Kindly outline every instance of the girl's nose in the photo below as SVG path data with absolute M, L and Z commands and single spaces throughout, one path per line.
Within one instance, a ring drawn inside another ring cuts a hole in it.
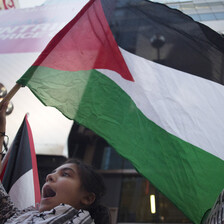
M 48 174 L 46 178 L 46 182 L 54 182 L 56 179 L 56 174 L 55 173 L 52 173 Z

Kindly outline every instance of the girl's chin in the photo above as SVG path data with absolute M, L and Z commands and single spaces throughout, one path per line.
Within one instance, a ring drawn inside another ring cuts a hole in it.
M 39 212 L 49 211 L 55 207 L 57 206 L 53 200 L 53 198 L 42 198 L 39 206 Z

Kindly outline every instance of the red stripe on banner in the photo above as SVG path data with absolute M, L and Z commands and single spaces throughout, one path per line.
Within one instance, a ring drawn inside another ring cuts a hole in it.
M 2 170 L 0 175 L 0 179 L 2 182 L 4 174 L 8 163 L 8 157 L 6 162 L 5 160 L 4 166 L 3 164 L 2 166 Z
M 33 178 L 34 183 L 35 199 L 35 204 L 40 203 L 41 197 L 40 190 L 39 179 L 37 165 L 35 149 L 33 139 L 32 133 L 26 114 L 25 119 L 27 127 L 28 134 L 29 140 L 30 150 L 32 162 Z

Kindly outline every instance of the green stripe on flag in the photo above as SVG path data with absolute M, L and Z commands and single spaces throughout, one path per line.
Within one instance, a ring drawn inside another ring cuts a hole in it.
M 32 69 L 36 69 L 35 74 L 27 85 L 36 96 L 46 105 L 55 107 L 59 110 L 67 117 L 75 120 L 81 124 L 91 129 L 104 138 L 123 156 L 131 161 L 138 171 L 143 175 L 173 202 L 180 209 L 192 220 L 199 223 L 204 213 L 207 209 L 211 208 L 218 195 L 217 192 L 221 192 L 224 185 L 224 181 L 222 177 L 224 170 L 224 162 L 220 159 L 180 139 L 161 128 L 144 116 L 142 112 L 138 109 L 131 99 L 120 87 L 107 77 L 98 71 L 94 70 L 74 72 L 60 71 L 45 67 L 31 67 L 24 77 L 17 82 L 25 85 Z

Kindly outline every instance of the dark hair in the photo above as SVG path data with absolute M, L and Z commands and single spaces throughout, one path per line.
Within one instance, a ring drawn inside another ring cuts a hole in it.
M 96 171 L 92 166 L 88 165 L 81 161 L 77 159 L 69 159 L 63 164 L 71 163 L 76 164 L 81 182 L 82 183 L 82 187 L 88 192 L 94 193 L 96 198 L 94 202 L 87 208 L 85 209 L 89 211 L 91 216 L 94 220 L 95 224 L 107 224 L 111 223 L 110 218 L 110 213 L 108 208 L 100 204 L 102 196 L 106 193 L 106 189 L 102 176 L 98 173 Z

